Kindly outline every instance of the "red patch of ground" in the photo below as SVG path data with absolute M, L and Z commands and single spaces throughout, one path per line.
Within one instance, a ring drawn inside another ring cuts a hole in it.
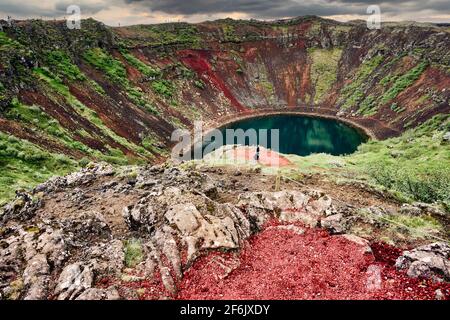
M 212 83 L 217 89 L 221 90 L 238 112 L 245 111 L 246 109 L 236 98 L 232 93 L 223 80 L 212 70 L 211 66 L 208 61 L 207 52 L 205 51 L 184 50 L 179 52 L 180 56 L 180 60 L 188 67 L 192 69 L 197 73 L 199 77 L 208 82 Z
M 332 236 L 321 230 L 308 229 L 303 235 L 289 230 L 277 228 L 276 223 L 272 222 L 263 232 L 251 238 L 240 256 L 232 253 L 213 253 L 200 259 L 186 272 L 181 284 L 178 299 L 360 299 L 435 299 L 435 289 L 440 288 L 446 297 L 450 297 L 450 284 L 436 284 L 426 280 L 412 279 L 384 262 L 377 261 L 372 254 L 365 254 L 361 246 L 340 236 Z M 236 259 L 240 260 L 239 266 L 226 276 L 223 265 L 236 265 Z
M 288 166 L 292 164 L 288 159 L 276 152 L 262 148 L 261 147 L 258 163 L 267 166 L 275 167 Z M 233 155 L 233 159 L 250 161 L 253 160 L 256 152 L 256 147 L 247 147 L 245 148 L 238 148 L 234 150 Z
M 376 242 L 371 245 L 371 248 L 373 252 L 374 256 L 377 261 L 385 263 L 389 265 L 394 266 L 397 259 L 402 253 L 402 250 L 398 248 L 388 245 L 384 243 Z

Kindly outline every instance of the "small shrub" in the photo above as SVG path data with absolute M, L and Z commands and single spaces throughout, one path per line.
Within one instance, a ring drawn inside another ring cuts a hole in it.
M 153 82 L 152 83 L 152 87 L 154 91 L 163 96 L 166 98 L 171 98 L 174 94 L 174 90 L 173 86 L 170 81 L 166 80 L 157 80 Z
M 195 80 L 194 83 L 194 85 L 198 88 L 203 90 L 203 88 L 204 90 L 206 86 L 205 83 L 201 80 Z
M 125 242 L 125 265 L 128 267 L 133 268 L 143 260 L 143 252 L 140 240 L 135 239 L 131 239 Z

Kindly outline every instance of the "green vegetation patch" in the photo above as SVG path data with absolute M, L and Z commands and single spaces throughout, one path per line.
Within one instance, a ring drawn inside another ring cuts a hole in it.
M 234 26 L 230 24 L 226 24 L 222 25 L 222 31 L 224 36 L 224 40 L 228 42 L 236 42 L 240 41 L 239 37 L 236 35 Z
M 206 88 L 206 85 L 203 80 L 199 79 L 200 80 L 195 80 L 194 83 L 195 86 L 200 89 L 203 90 Z
M 96 48 L 87 50 L 83 56 L 86 61 L 98 69 L 104 72 L 111 81 L 121 86 L 126 92 L 128 98 L 136 105 L 144 109 L 153 114 L 158 115 L 159 113 L 155 106 L 148 102 L 141 89 L 132 85 L 127 78 L 127 73 L 124 65 L 119 61 L 100 48 Z M 145 72 L 151 72 L 147 68 Z M 139 67 L 144 68 L 144 64 Z
M 145 77 L 152 78 L 160 77 L 161 75 L 161 71 L 157 68 L 155 68 L 146 64 L 127 51 L 123 49 L 122 48 L 121 52 L 123 56 L 127 61 L 129 63 L 141 72 Z
M 358 112 L 358 113 L 363 115 L 366 116 L 370 116 L 376 113 L 376 98 L 372 95 L 370 95 L 366 97 L 360 105 Z
M 143 260 L 143 255 L 144 257 L 141 241 L 136 239 L 131 239 L 125 242 L 125 265 L 128 267 L 133 268 Z
M 57 71 L 58 76 L 62 76 L 68 79 L 73 81 L 77 80 L 80 81 L 84 81 L 87 79 L 86 77 L 75 64 L 72 63 L 72 61 L 68 55 L 62 51 L 55 50 L 57 51 L 51 51 L 47 53 L 46 59 L 47 64 Z
M 57 50 L 46 52 L 45 60 L 46 64 L 58 77 L 70 82 L 71 81 L 79 81 L 83 82 L 87 81 L 91 87 L 100 94 L 105 94 L 104 90 L 98 83 L 93 80 L 88 78 L 79 68 L 72 60 L 68 54 L 63 51 Z
M 83 56 L 86 61 L 98 69 L 103 71 L 107 76 L 110 80 L 125 87 L 128 85 L 127 75 L 126 70 L 122 63 L 108 54 L 103 50 L 99 48 L 95 48 L 86 51 Z
M 139 25 L 128 27 L 129 31 L 133 33 L 133 38 L 127 39 L 126 41 L 126 45 L 134 46 L 138 44 L 152 47 L 153 46 L 157 47 L 161 46 L 178 44 L 179 45 L 185 45 L 194 48 L 199 48 L 202 41 L 201 37 L 196 26 L 185 23 L 166 23 L 168 24 L 150 25 Z
M 6 90 L 3 84 L 0 81 L 0 101 L 5 99 L 6 94 Z
M 345 98 L 344 103 L 342 107 L 344 110 L 355 106 L 366 97 L 361 88 L 364 82 L 376 69 L 380 65 L 385 58 L 379 54 L 371 59 L 364 61 L 359 67 L 356 73 L 352 82 L 347 85 L 341 90 L 341 95 Z
M 425 70 L 428 66 L 428 62 L 422 62 L 417 65 L 408 71 L 407 73 L 396 78 L 389 90 L 384 93 L 381 99 L 381 103 L 385 104 L 390 101 L 397 97 L 397 95 L 413 84 L 421 75 Z
M 61 95 L 66 98 L 67 102 L 82 116 L 99 128 L 105 136 L 108 136 L 115 141 L 125 147 L 139 154 L 149 158 L 154 157 L 142 147 L 136 145 L 130 142 L 125 138 L 120 136 L 106 126 L 95 111 L 87 107 L 71 94 L 68 87 L 55 75 L 45 68 L 36 68 L 34 71 L 37 76 L 49 84 L 51 88 Z M 120 164 L 124 164 L 131 160 L 123 155 L 120 157 L 104 155 L 100 153 L 96 153 L 96 157 L 105 161 Z
M 399 104 L 395 102 L 396 103 L 392 103 L 391 107 L 390 105 L 391 110 L 397 113 L 400 113 L 405 111 L 406 110 L 405 108 L 400 106 Z
M 443 134 L 450 130 L 450 124 L 448 115 L 438 115 L 417 128 L 408 131 L 400 137 L 388 139 L 383 141 L 370 141 L 360 146 L 358 152 L 353 155 L 346 157 L 353 168 L 368 175 L 375 183 L 388 189 L 400 192 L 413 199 L 429 203 L 441 202 L 450 209 L 450 145 L 442 141 Z
M 311 70 L 311 79 L 312 83 L 315 87 L 315 95 L 314 102 L 316 103 L 320 102 L 323 97 L 330 89 L 332 85 L 336 82 L 337 74 L 337 67 L 342 54 L 342 49 L 335 48 L 333 49 L 317 49 L 307 50 L 310 56 L 312 61 Z
M 5 114 L 6 118 L 12 120 L 24 123 L 29 126 L 35 127 L 41 132 L 45 133 L 62 144 L 69 148 L 89 154 L 94 151 L 89 148 L 80 142 L 73 139 L 67 130 L 62 127 L 57 120 L 52 118 L 39 107 L 35 105 L 31 106 L 20 103 L 16 97 L 12 101 L 7 113 Z
M 175 90 L 175 89 L 172 84 L 169 80 L 160 79 L 160 80 L 153 81 L 151 84 L 153 90 L 157 93 L 161 95 L 166 98 L 172 98 L 174 94 Z
M 430 235 L 437 236 L 445 231 L 443 227 L 439 221 L 429 215 L 413 216 L 401 214 L 389 214 L 381 216 L 375 215 L 366 209 L 361 209 L 357 211 L 358 216 L 374 219 L 384 226 L 380 231 L 379 237 L 383 241 L 394 245 L 397 241 L 417 239 L 431 239 Z M 362 228 L 356 225 L 352 227 L 351 233 L 361 236 L 369 236 L 373 234 L 374 230 L 371 231 L 369 226 L 366 225 Z
M 0 131 L 0 166 L 2 170 L 0 177 L 0 206 L 12 198 L 13 198 L 15 190 L 22 188 L 27 188 L 32 187 L 47 180 L 54 175 L 64 175 L 76 170 L 79 165 L 73 160 L 64 155 L 47 152 L 31 142 L 13 137 Z
M 0 48 L 1 50 L 11 48 L 22 46 L 18 42 L 8 37 L 5 32 L 0 31 Z

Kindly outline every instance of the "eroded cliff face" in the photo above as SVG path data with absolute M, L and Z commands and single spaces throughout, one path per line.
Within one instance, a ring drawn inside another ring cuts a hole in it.
M 430 25 L 386 25 L 380 30 L 368 30 L 363 23 L 341 23 L 314 17 L 302 17 L 296 19 L 272 22 L 222 20 L 192 25 L 183 23 L 112 28 L 92 20 L 83 20 L 81 30 L 68 30 L 62 21 L 17 21 L 0 23 L 0 135 L 5 165 L 15 168 L 31 165 L 50 169 L 39 172 L 46 178 L 53 172 L 64 173 L 74 169 L 82 158 L 84 164 L 93 159 L 117 163 L 157 161 L 166 157 L 171 144 L 170 136 L 175 128 L 191 128 L 194 120 L 201 119 L 214 124 L 243 114 L 260 113 L 269 110 L 292 110 L 347 118 L 367 128 L 380 138 L 397 135 L 406 129 L 418 125 L 438 113 L 449 114 L 450 61 L 450 42 L 448 29 Z M 41 176 L 31 180 L 43 181 Z M 7 177 L 16 182 L 18 177 Z

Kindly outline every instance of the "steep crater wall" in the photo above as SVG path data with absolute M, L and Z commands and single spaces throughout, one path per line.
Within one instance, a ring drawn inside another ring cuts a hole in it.
M 171 145 L 170 136 L 175 128 L 191 128 L 194 120 L 203 119 L 208 125 L 219 124 L 226 120 L 272 112 L 298 112 L 339 118 L 365 128 L 380 139 L 398 135 L 407 129 L 417 126 L 435 115 L 449 113 L 450 61 L 450 42 L 448 28 L 431 25 L 409 24 L 389 24 L 378 30 L 369 30 L 361 23 L 341 23 L 316 17 L 301 17 L 294 19 L 270 22 L 223 20 L 194 24 L 179 23 L 111 28 L 93 20 L 83 20 L 81 30 L 68 30 L 63 21 L 44 21 L 40 20 L 0 22 L 0 138 L 5 147 L 11 149 L 10 136 L 20 139 L 14 142 L 14 149 L 5 153 L 2 161 L 13 167 L 19 162 L 44 167 L 62 167 L 70 171 L 79 161 L 104 160 L 112 163 L 157 162 L 165 158 Z M 53 164 L 55 153 L 70 157 Z

